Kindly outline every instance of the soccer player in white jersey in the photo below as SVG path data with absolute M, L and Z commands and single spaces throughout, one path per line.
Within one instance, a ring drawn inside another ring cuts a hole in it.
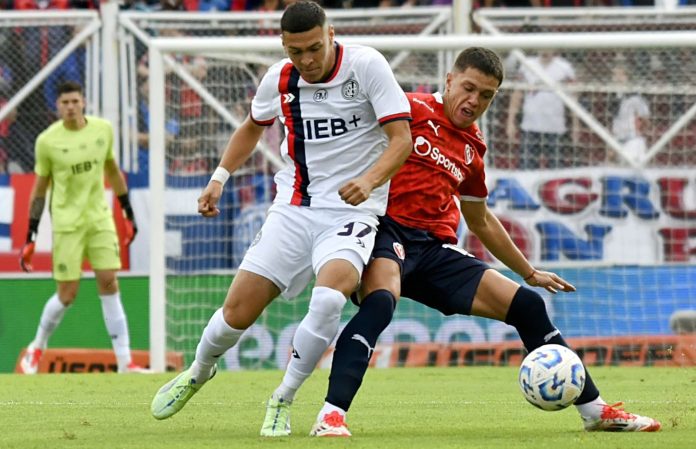
M 409 103 L 384 58 L 375 49 L 359 46 L 344 46 L 334 41 L 334 30 L 326 21 L 324 10 L 315 3 L 300 1 L 288 7 L 281 18 L 282 43 L 289 58 L 272 65 L 261 81 L 251 107 L 251 113 L 231 137 L 220 164 L 198 201 L 198 211 L 208 218 L 220 214 L 217 206 L 225 181 L 251 154 L 264 130 L 277 118 L 285 125 L 286 137 L 280 148 L 286 167 L 276 174 L 277 195 L 260 232 L 246 254 L 228 292 L 223 306 L 213 314 L 200 339 L 192 366 L 159 389 L 153 400 L 150 410 L 156 419 L 165 419 L 178 412 L 215 372 L 218 358 L 237 343 L 244 330 L 251 326 L 268 304 L 281 293 L 286 299 L 298 295 L 315 275 L 316 279 L 307 314 L 300 324 L 293 338 L 293 354 L 281 385 L 268 402 L 267 410 L 271 416 L 260 432 L 265 436 L 289 435 L 289 405 L 302 382 L 310 374 L 338 331 L 340 315 L 348 297 L 356 288 L 373 246 L 378 216 L 385 212 L 389 180 L 410 154 L 411 147 Z

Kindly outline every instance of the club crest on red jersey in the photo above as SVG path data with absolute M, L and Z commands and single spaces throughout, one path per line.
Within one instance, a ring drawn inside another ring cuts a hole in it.
M 405 260 L 405 250 L 403 246 L 403 245 L 398 242 L 394 242 L 393 244 L 393 248 L 395 253 L 402 261 Z
M 475 150 L 468 144 L 466 144 L 465 149 L 465 164 L 468 165 L 473 161 L 474 157 L 474 152 Z

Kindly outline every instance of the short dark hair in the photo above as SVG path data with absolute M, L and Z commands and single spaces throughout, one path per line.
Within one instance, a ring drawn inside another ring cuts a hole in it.
M 463 72 L 469 67 L 474 68 L 487 75 L 495 77 L 499 82 L 499 87 L 502 83 L 504 76 L 504 72 L 501 60 L 496 53 L 486 48 L 478 47 L 471 47 L 464 50 L 458 55 L 454 64 L 453 70 L 457 72 Z
M 299 33 L 308 31 L 318 26 L 323 27 L 326 22 L 326 15 L 324 10 L 317 3 L 310 1 L 299 1 L 287 7 L 282 16 L 280 24 L 282 32 L 295 33 Z
M 63 82 L 59 85 L 57 90 L 58 96 L 67 93 L 77 92 L 83 95 L 83 89 L 82 85 L 77 82 L 73 81 L 67 81 Z

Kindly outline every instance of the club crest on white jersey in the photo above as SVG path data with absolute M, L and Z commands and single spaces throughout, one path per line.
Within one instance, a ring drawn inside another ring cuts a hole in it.
M 281 155 L 287 166 L 276 174 L 277 194 L 275 202 L 306 206 L 339 208 L 354 207 L 380 215 L 386 210 L 388 183 L 374 190 L 367 201 L 358 206 L 350 206 L 341 200 L 338 191 L 346 182 L 359 176 L 375 163 L 387 147 L 388 139 L 380 126 L 394 120 L 410 119 L 410 105 L 383 56 L 372 48 L 354 45 L 346 46 L 336 44 L 336 64 L 325 80 L 317 83 L 307 83 L 287 58 L 270 67 L 259 86 L 251 105 L 251 119 L 259 125 L 271 125 L 277 117 L 285 127 L 285 138 L 281 145 Z

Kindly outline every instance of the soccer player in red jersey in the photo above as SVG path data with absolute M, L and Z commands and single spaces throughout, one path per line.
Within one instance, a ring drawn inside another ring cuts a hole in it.
M 386 216 L 381 218 L 371 261 L 362 278 L 360 309 L 343 330 L 336 344 L 326 401 L 311 432 L 315 436 L 350 436 L 344 417 L 360 386 L 378 337 L 390 322 L 399 295 L 410 298 L 449 315 L 474 315 L 499 320 L 515 327 L 528 352 L 544 344 L 567 345 L 560 333 L 550 321 L 542 297 L 536 292 L 509 279 L 457 246 L 456 232 L 461 212 L 470 231 L 474 233 L 494 256 L 519 275 L 529 286 L 542 287 L 552 293 L 575 291 L 575 287 L 554 273 L 535 269 L 516 246 L 495 215 L 488 208 L 483 157 L 487 147 L 475 122 L 488 108 L 503 80 L 502 64 L 496 54 L 485 48 L 469 48 L 460 53 L 447 77 L 445 94 L 407 94 L 411 105 L 413 150 L 406 162 L 392 180 Z M 659 431 L 660 423 L 650 418 L 628 413 L 603 401 L 591 377 L 587 374 L 584 390 L 575 404 L 587 430 L 640 431 Z

